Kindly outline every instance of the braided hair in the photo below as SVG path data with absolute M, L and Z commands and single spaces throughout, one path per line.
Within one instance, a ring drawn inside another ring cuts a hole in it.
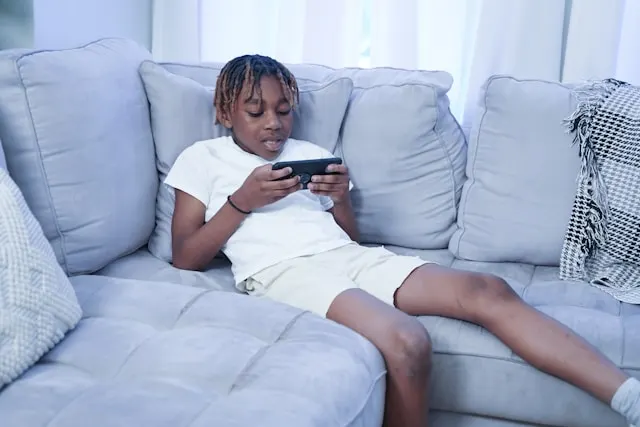
M 248 99 L 257 93 L 260 97 L 260 82 L 262 77 L 271 76 L 279 79 L 285 98 L 293 109 L 298 102 L 299 98 L 298 86 L 295 77 L 283 64 L 269 57 L 260 55 L 245 55 L 233 59 L 224 66 L 217 79 L 215 92 L 214 103 L 216 110 L 216 124 L 221 122 L 222 113 L 231 114 L 239 97 L 242 92 L 243 88 L 250 88 Z

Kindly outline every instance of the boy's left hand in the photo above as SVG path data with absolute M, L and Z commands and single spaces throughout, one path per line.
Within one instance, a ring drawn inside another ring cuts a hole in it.
M 349 198 L 349 185 L 350 181 L 347 167 L 344 165 L 339 165 L 333 164 L 328 166 L 327 171 L 333 173 L 329 175 L 315 175 L 312 177 L 312 181 L 308 186 L 309 189 L 313 194 L 330 197 L 334 203 L 338 204 L 343 202 Z

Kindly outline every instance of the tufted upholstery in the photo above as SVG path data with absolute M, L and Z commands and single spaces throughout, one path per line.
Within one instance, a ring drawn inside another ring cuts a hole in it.
M 432 382 L 432 405 L 436 410 L 525 421 L 535 424 L 565 427 L 625 427 L 620 417 L 603 404 L 579 390 L 552 377 L 542 374 L 524 362 L 486 330 L 465 322 L 437 317 L 420 317 L 433 339 L 435 352 Z M 455 259 L 448 250 L 416 250 L 386 246 L 397 253 L 417 255 L 446 266 L 473 271 L 492 273 L 504 278 L 529 304 L 566 324 L 631 374 L 640 377 L 640 306 L 621 304 L 606 294 L 583 283 L 565 282 L 558 280 L 558 267 L 535 266 L 527 264 L 474 262 Z M 185 280 L 213 289 L 233 290 L 227 266 L 220 263 L 206 272 L 189 272 L 189 278 L 167 264 L 160 270 L 161 261 L 153 258 L 147 251 L 142 250 L 112 264 L 103 273 L 124 277 L 151 277 L 155 280 Z M 513 404 L 516 393 L 527 400 L 527 404 Z
M 203 427 L 362 426 L 381 425 L 385 368 L 381 356 L 369 342 L 344 327 L 296 309 L 231 293 L 177 285 L 93 276 L 79 276 L 71 279 L 85 314 L 76 329 L 27 373 L 0 393 L 1 426 L 32 427 L 180 426 Z

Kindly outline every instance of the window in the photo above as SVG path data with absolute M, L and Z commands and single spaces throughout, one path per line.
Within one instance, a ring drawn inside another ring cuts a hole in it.
M 362 29 L 362 39 L 358 64 L 359 67 L 366 68 L 371 67 L 371 24 L 373 0 L 363 0 Z

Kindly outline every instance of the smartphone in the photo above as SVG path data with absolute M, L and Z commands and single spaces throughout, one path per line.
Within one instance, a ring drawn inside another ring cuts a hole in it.
M 278 162 L 272 165 L 272 170 L 277 170 L 289 167 L 292 169 L 292 173 L 287 176 L 280 178 L 279 180 L 287 179 L 298 175 L 303 189 L 307 189 L 313 175 L 324 175 L 335 174 L 327 171 L 327 167 L 332 164 L 342 164 L 342 159 L 337 157 L 332 158 L 325 158 L 308 160 L 290 161 Z

